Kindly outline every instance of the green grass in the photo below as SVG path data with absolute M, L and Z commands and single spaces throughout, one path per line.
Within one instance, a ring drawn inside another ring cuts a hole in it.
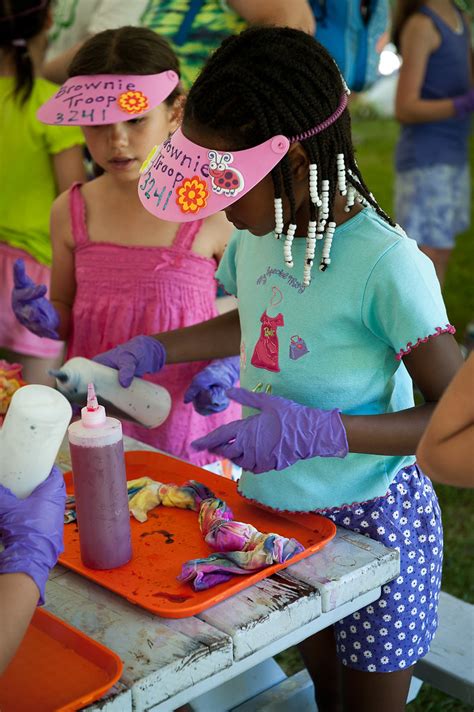
M 472 559 L 474 548 L 474 492 L 440 485 L 436 487 L 442 510 L 445 542 L 444 564 L 442 590 L 474 604 L 474 581 Z M 398 133 L 398 126 L 395 121 L 383 119 L 357 119 L 353 120 L 353 132 L 359 166 L 372 192 L 383 209 L 393 216 L 393 183 L 394 179 L 393 162 L 394 149 Z M 444 296 L 450 320 L 456 327 L 458 340 L 462 341 L 467 322 L 474 319 L 474 242 L 467 232 L 458 238 L 449 267 L 444 292 Z M 417 698 L 407 708 L 408 712 L 472 712 L 471 708 L 424 684 Z M 292 674 L 303 667 L 297 648 L 292 648 L 275 657 L 287 674 Z M 472 175 L 474 176 L 474 141 L 470 153 Z M 473 202 L 471 193 L 471 207 Z

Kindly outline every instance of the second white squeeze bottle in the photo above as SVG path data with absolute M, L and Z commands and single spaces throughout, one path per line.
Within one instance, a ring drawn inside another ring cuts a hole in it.
M 96 394 L 106 405 L 110 413 L 109 403 L 116 408 L 115 416 L 131 420 L 150 429 L 161 425 L 168 417 L 171 407 L 171 398 L 169 393 L 163 386 L 135 377 L 128 388 L 123 388 L 118 381 L 118 371 L 83 357 L 73 357 L 62 366 L 60 370 L 50 372 L 56 379 L 58 389 L 71 401 L 84 402 L 87 396 L 88 384 L 94 383 Z
M 18 497 L 22 499 L 28 496 L 49 475 L 72 415 L 71 405 L 65 397 L 53 388 L 37 384 L 30 384 L 19 388 L 13 395 L 3 426 L 0 430 L 0 483 L 7 487 Z

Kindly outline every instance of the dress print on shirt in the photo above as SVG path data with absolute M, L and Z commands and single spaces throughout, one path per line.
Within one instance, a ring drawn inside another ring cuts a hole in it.
M 255 347 L 251 360 L 253 366 L 275 372 L 280 372 L 279 361 L 279 345 L 277 331 L 278 327 L 284 326 L 283 314 L 279 313 L 276 317 L 270 317 L 265 310 L 260 319 L 262 325 L 260 335 Z

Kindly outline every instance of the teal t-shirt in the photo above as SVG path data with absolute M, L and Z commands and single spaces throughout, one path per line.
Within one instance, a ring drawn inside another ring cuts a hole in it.
M 217 277 L 227 292 L 237 296 L 241 327 L 241 386 L 247 389 L 266 390 L 305 405 L 322 409 L 338 408 L 345 414 L 380 414 L 402 410 L 414 406 L 412 382 L 400 358 L 402 352 L 448 325 L 448 318 L 432 263 L 399 227 L 391 227 L 370 208 L 366 208 L 336 229 L 331 252 L 331 266 L 324 273 L 318 270 L 322 246 L 318 242 L 310 287 L 302 285 L 305 239 L 295 239 L 293 243 L 294 269 L 288 270 L 283 261 L 283 240 L 277 241 L 272 234 L 260 238 L 246 232 L 234 233 L 218 269 Z M 307 511 L 365 501 L 384 494 L 395 475 L 401 468 L 416 461 L 414 456 L 387 456 L 351 453 L 344 459 L 319 457 L 298 462 L 286 469 L 256 475 L 244 471 L 239 482 L 239 491 L 246 497 L 278 510 Z

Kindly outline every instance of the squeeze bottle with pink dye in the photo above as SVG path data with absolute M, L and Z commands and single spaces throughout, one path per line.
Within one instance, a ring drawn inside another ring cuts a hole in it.
M 106 416 L 104 407 L 98 404 L 92 382 L 88 387 L 87 406 L 81 409 L 81 420 L 71 424 L 68 429 L 68 435 L 72 465 L 81 556 L 84 565 L 93 569 L 112 569 L 126 564 L 132 556 L 129 508 L 121 423 L 117 419 Z

